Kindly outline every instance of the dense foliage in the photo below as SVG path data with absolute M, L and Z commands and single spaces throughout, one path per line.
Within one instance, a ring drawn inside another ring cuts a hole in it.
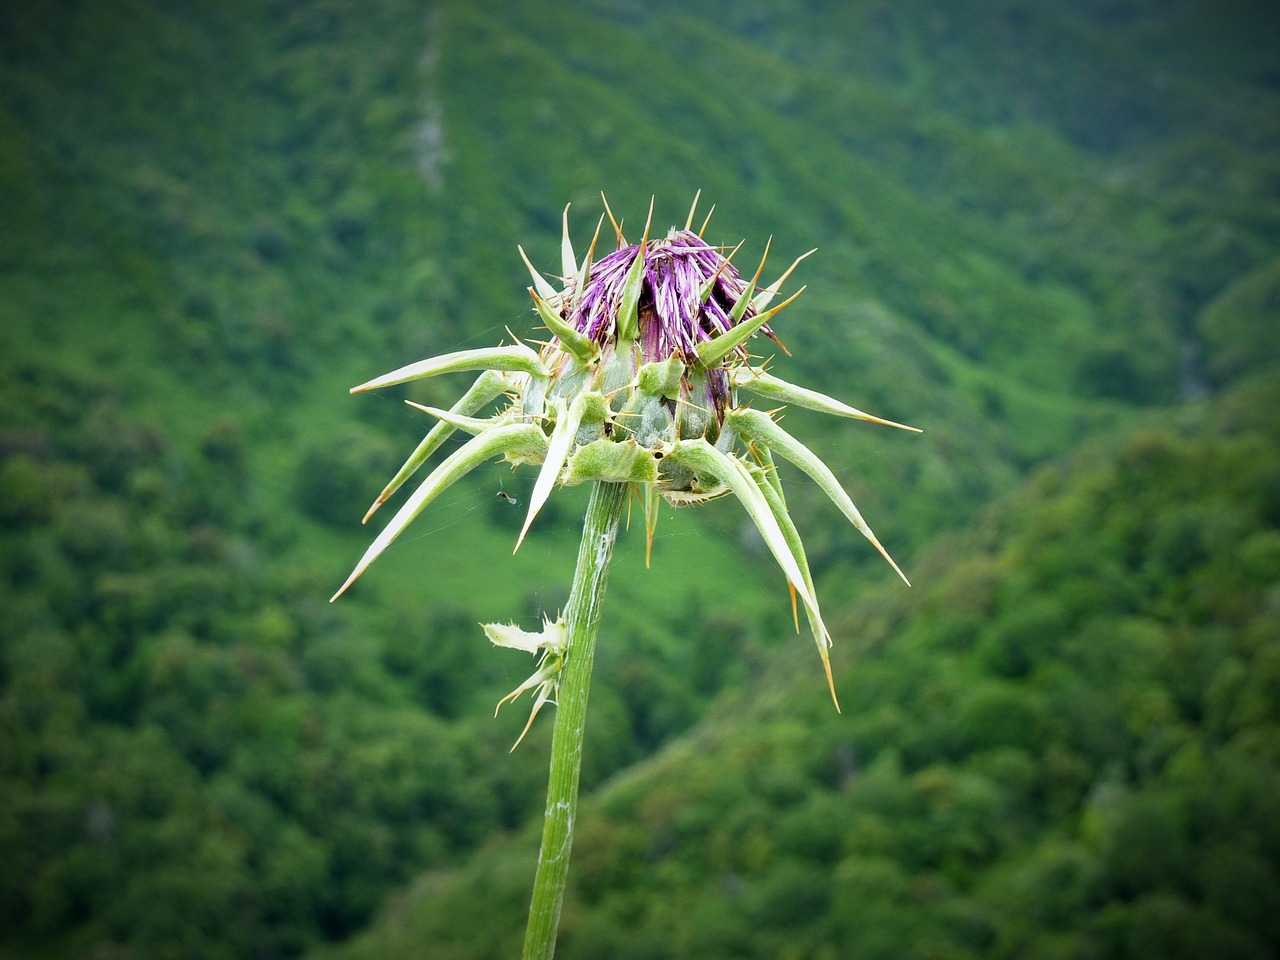
M 814 492 L 793 483 L 788 496 L 837 635 L 843 716 L 831 715 L 812 648 L 792 634 L 786 593 L 731 509 L 662 517 L 651 571 L 635 532 L 619 548 L 593 693 L 585 788 L 605 786 L 579 836 L 578 889 L 563 952 L 572 955 L 1094 955 L 1276 952 L 1275 676 L 1276 397 L 1256 385 L 1275 375 L 1280 291 L 1280 134 L 1274 13 L 1262 2 L 932 3 L 765 3 L 451 2 L 53 0 L 0 6 L 0 957 L 290 957 L 359 932 L 390 903 L 357 951 L 416 954 L 405 933 L 459 940 L 457 956 L 488 956 L 518 925 L 533 864 L 526 825 L 540 811 L 546 729 L 507 756 L 524 717 L 491 706 L 529 672 L 524 659 L 487 650 L 477 620 L 537 619 L 563 603 L 582 503 L 557 503 L 513 559 L 520 516 L 494 493 L 524 498 L 530 478 L 493 468 L 443 502 L 337 607 L 324 604 L 368 539 L 358 517 L 425 427 L 398 399 L 448 405 L 463 387 L 445 379 L 383 398 L 347 398 L 348 386 L 409 360 L 533 329 L 515 243 L 552 264 L 565 200 L 578 239 L 592 228 L 600 189 L 632 224 L 657 193 L 659 220 L 678 221 L 697 187 L 718 206 L 709 239 L 773 236 L 776 261 L 819 247 L 802 269 L 810 290 L 788 315 L 779 372 L 926 431 L 921 438 L 838 430 L 796 411 L 786 425 L 827 459 L 918 587 L 906 594 L 874 592 L 887 570 Z M 1001 511 L 960 534 L 998 497 Z
M 490 706 L 521 677 L 525 662 L 485 652 L 476 614 L 442 604 L 426 622 L 400 611 L 363 621 L 323 602 L 333 586 L 311 569 L 273 563 L 292 531 L 245 502 L 247 448 L 232 421 L 216 420 L 190 459 L 178 454 L 160 428 L 127 419 L 110 387 L 90 382 L 46 382 L 36 371 L 20 370 L 3 402 L 39 412 L 39 426 L 5 431 L 0 481 L 3 667 L 0 677 L 0 922 L 10 931 L 73 951 L 82 943 L 117 942 L 143 955 L 282 956 L 358 929 L 388 890 L 422 866 L 449 861 L 492 833 L 519 825 L 539 808 L 546 738 L 508 757 L 520 718 L 492 721 Z M 596 780 L 687 727 L 706 701 L 737 673 L 734 659 L 761 645 L 732 617 L 707 615 L 696 606 L 617 633 L 629 653 L 601 659 L 618 693 L 603 697 L 590 751 Z M 676 616 L 709 642 L 664 653 Z M 473 514 L 510 537 L 519 517 L 502 508 Z
M 1269 382 L 1185 412 L 1174 426 L 1141 428 L 1116 444 L 1089 449 L 1068 466 L 1038 470 L 1025 491 L 990 512 L 971 534 L 939 544 L 922 560 L 920 597 L 883 589 L 851 607 L 844 629 L 862 648 L 836 657 L 851 692 L 842 717 L 795 693 L 798 670 L 782 667 L 676 744 L 602 788 L 582 816 L 559 956 L 632 958 L 929 957 L 1266 958 L 1280 951 L 1280 609 L 1280 388 Z M 517 951 L 524 916 L 518 880 L 527 872 L 528 839 L 480 855 L 460 874 L 429 874 L 366 935 L 337 957 L 407 956 L 413 943 L 431 943 L 433 957 L 506 957 Z

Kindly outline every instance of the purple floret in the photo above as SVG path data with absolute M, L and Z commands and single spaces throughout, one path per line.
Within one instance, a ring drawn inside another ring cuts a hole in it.
M 721 252 L 691 231 L 681 230 L 646 245 L 643 286 L 639 302 L 641 343 L 646 360 L 660 360 L 674 355 L 692 359 L 697 343 L 708 341 L 731 328 L 731 309 L 747 287 L 737 269 L 727 262 Z M 641 248 L 632 244 L 606 256 L 593 265 L 588 280 L 573 305 L 567 319 L 577 329 L 601 345 L 615 335 L 616 320 L 628 274 Z M 717 280 L 705 304 L 700 302 L 702 288 L 714 276 Z M 753 317 L 756 310 L 748 306 L 741 320 Z M 767 325 L 762 331 L 772 337 Z

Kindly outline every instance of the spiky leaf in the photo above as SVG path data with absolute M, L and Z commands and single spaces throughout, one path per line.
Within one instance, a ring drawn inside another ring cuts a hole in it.
M 518 424 L 497 428 L 472 438 L 437 466 L 405 503 L 373 542 L 342 586 L 331 598 L 331 602 L 341 596 L 436 496 L 481 463 L 497 455 L 515 451 L 537 456 L 545 453 L 547 441 L 540 429 L 530 424 Z
M 481 370 L 516 371 L 544 377 L 548 375 L 536 352 L 522 344 L 459 351 L 430 358 L 406 365 L 351 389 L 352 394 L 446 373 Z

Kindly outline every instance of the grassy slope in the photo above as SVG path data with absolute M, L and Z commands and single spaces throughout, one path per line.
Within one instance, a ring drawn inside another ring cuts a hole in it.
M 522 238 L 540 263 L 554 262 L 554 219 L 560 197 L 588 203 L 604 187 L 634 220 L 650 192 L 661 193 L 660 218 L 676 220 L 696 186 L 721 205 L 720 236 L 775 235 L 780 258 L 819 245 L 805 269 L 813 291 L 789 338 L 799 358 L 781 367 L 895 417 L 924 422 L 932 436 L 888 458 L 882 472 L 961 473 L 967 490 L 925 485 L 920 500 L 943 501 L 1008 484 L 1008 468 L 1064 448 L 1117 406 L 1083 402 L 1078 364 L 1096 344 L 1127 356 L 1134 395 L 1160 398 L 1177 393 L 1177 332 L 1167 269 L 1151 258 L 1172 238 L 1162 210 L 1136 191 L 1108 188 L 1105 171 L 1060 140 L 976 129 L 927 97 L 851 70 L 829 73 L 822 57 L 788 59 L 689 19 L 621 34 L 610 17 L 528 7 L 495 19 L 463 7 L 422 18 L 389 4 L 379 18 L 342 24 L 341 48 L 326 35 L 324 14 L 281 11 L 258 31 L 243 17 L 185 30 L 172 19 L 131 32 L 134 45 L 57 52 L 79 75 L 58 80 L 79 92 L 87 76 L 116 77 L 120 85 L 72 100 L 96 125 L 63 114 L 65 130 L 43 130 L 58 113 L 40 109 L 33 147 L 81 138 L 83 161 L 50 164 L 69 181 L 97 183 L 123 236 L 112 242 L 108 224 L 91 225 L 85 253 L 133 258 L 122 265 L 86 264 L 127 283 L 144 305 L 126 330 L 114 305 L 107 325 L 60 299 L 64 338 L 96 349 L 44 351 L 63 363 L 98 354 L 107 370 L 121 365 L 141 408 L 171 431 L 196 436 L 203 419 L 167 399 L 182 385 L 132 358 L 176 353 L 191 366 L 208 353 L 221 403 L 251 423 L 266 500 L 286 501 L 291 468 L 278 446 L 314 446 L 367 413 L 368 401 L 333 404 L 341 386 L 419 353 L 494 337 L 504 323 L 524 330 L 512 240 Z M 446 118 L 440 170 L 448 190 L 426 192 L 413 169 L 416 127 L 434 102 Z M 248 344 L 276 347 L 297 368 L 228 377 L 216 361 Z M 197 62 L 205 87 L 185 104 L 148 103 L 144 91 L 195 86 L 177 70 Z M 21 188 L 78 216 L 102 202 L 65 197 L 55 182 Z M 1134 300 L 1129 279 L 1137 268 L 1158 297 Z M 170 315 L 169 351 L 156 345 L 155 313 Z M 908 544 L 935 530 L 942 517 L 925 510 Z M 497 283 L 475 265 L 506 265 Z M 875 11 L 844 28 L 860 37 Z M 958 459 L 945 437 L 970 437 Z M 209 143 L 190 143 L 174 130 L 197 130 Z M 866 484 L 874 499 L 882 475 L 874 466 Z M 33 290 L 23 317 L 42 315 Z M 635 83 L 645 94 L 628 105 L 625 90 Z M 834 330 L 851 340 L 824 351 Z M 590 211 L 574 218 L 580 236 L 588 227 Z M 942 378 L 948 390 L 917 390 Z M 266 379 L 286 384 L 272 397 Z

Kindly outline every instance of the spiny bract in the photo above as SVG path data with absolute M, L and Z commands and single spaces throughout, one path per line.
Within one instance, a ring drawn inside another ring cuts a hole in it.
M 596 481 L 634 484 L 642 499 L 650 548 L 657 517 L 658 497 L 685 506 L 732 492 L 746 509 L 804 607 L 835 698 L 827 651 L 831 640 L 820 614 L 802 542 L 789 516 L 773 458 L 776 452 L 808 474 L 905 580 L 828 467 L 804 445 L 781 428 L 772 415 L 738 402 L 739 390 L 771 401 L 912 430 L 780 379 L 753 364 L 744 345 L 757 331 L 773 337 L 767 323 L 804 290 L 771 307 L 804 253 L 769 287 L 758 287 L 765 259 L 748 282 L 731 263 L 732 255 L 706 243 L 692 228 L 697 196 L 683 229 L 672 228 L 664 239 L 651 240 L 652 204 L 641 243 L 629 246 L 605 204 L 617 241 L 617 250 L 593 262 L 604 215 L 581 262 L 572 250 L 565 207 L 559 289 L 535 269 L 519 249 L 534 282 L 529 289 L 537 316 L 552 335 L 539 352 L 523 344 L 459 351 L 410 364 L 352 389 L 353 393 L 450 372 L 483 371 L 451 410 L 419 407 L 439 420 L 366 513 L 365 521 L 458 429 L 473 436 L 433 470 L 374 541 L 334 598 L 342 594 L 436 496 L 479 464 L 495 457 L 541 465 L 516 550 L 554 486 Z M 475 416 L 502 396 L 510 401 L 486 419 Z M 539 707 L 553 690 L 543 685 Z

